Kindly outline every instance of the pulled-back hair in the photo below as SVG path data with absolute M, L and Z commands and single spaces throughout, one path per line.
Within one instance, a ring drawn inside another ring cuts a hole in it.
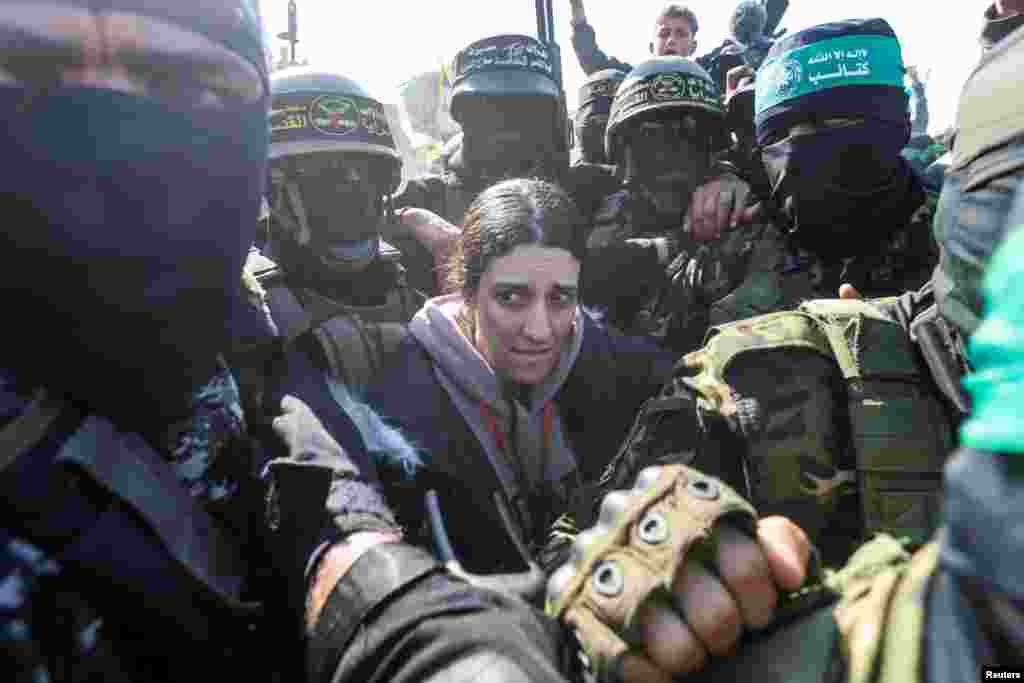
M 446 290 L 450 293 L 461 293 L 467 302 L 472 298 L 479 287 L 482 276 L 494 260 L 506 255 L 520 245 L 534 245 L 566 249 L 582 262 L 582 219 L 574 202 L 564 190 L 555 184 L 540 179 L 513 179 L 497 183 L 479 194 L 467 211 L 461 235 L 449 261 L 446 277 Z
M 691 35 L 696 35 L 698 31 L 698 23 L 696 15 L 692 9 L 685 5 L 673 2 L 665 5 L 657 17 L 656 22 L 660 22 L 667 18 L 680 18 L 684 19 L 689 23 L 691 30 Z

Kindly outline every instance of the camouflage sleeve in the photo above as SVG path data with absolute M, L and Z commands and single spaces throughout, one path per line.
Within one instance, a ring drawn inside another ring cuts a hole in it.
M 842 598 L 834 613 L 840 636 L 840 648 L 850 680 L 889 683 L 923 680 L 923 646 L 925 631 L 925 606 L 929 581 L 938 566 L 939 543 L 931 542 L 910 557 L 892 537 L 881 536 L 866 545 L 852 557 L 844 572 L 854 570 L 842 586 Z
M 719 277 L 710 279 L 710 284 L 704 287 L 704 299 L 709 309 L 708 325 L 718 325 L 797 306 L 803 299 L 812 298 L 807 270 L 787 246 L 779 230 L 770 224 L 756 223 L 728 232 L 714 247 L 713 257 L 708 260 L 713 267 L 704 268 Z
M 38 634 L 32 617 L 33 611 L 31 599 L 41 579 L 56 572 L 56 565 L 47 561 L 39 549 L 9 537 L 4 529 L 0 529 L 0 621 L 0 656 L 8 663 L 9 671 L 16 672 L 14 681 L 18 683 L 49 680 L 42 644 L 37 641 Z
M 838 598 L 838 602 L 822 607 L 820 602 L 807 602 L 811 609 L 799 611 L 797 618 L 781 619 L 774 627 L 746 639 L 736 655 L 716 661 L 692 681 L 734 681 L 751 680 L 794 683 L 853 681 L 860 683 L 911 683 L 924 680 L 922 657 L 925 628 L 924 607 L 929 581 L 937 566 L 938 548 L 933 542 L 911 556 L 902 543 L 888 536 L 879 536 L 856 552 L 841 571 L 828 573 L 822 586 Z M 805 601 L 805 594 L 790 598 L 796 606 Z
M 61 567 L 35 545 L 9 535 L 6 529 L 0 529 L 0 660 L 3 664 L 4 680 L 13 683 L 36 683 L 71 680 L 91 680 L 118 683 L 147 679 L 136 660 L 120 654 L 103 619 L 74 587 L 60 576 Z

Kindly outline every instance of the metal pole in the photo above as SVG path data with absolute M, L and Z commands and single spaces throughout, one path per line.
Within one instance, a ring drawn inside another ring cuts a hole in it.
M 555 31 L 553 13 L 553 7 L 552 0 L 546 0 L 546 6 L 547 40 L 550 44 L 555 44 Z
M 293 65 L 296 61 L 296 43 L 298 42 L 297 35 L 297 6 L 295 0 L 290 0 L 288 7 L 289 21 L 289 29 L 291 49 L 291 62 Z

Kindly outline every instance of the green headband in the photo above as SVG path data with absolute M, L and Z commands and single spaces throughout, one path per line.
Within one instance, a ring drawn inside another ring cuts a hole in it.
M 815 43 L 788 51 L 765 62 L 757 74 L 755 96 L 755 109 L 758 114 L 781 103 L 831 88 L 855 85 L 879 85 L 903 88 L 904 70 L 899 41 L 893 37 L 856 35 L 841 37 Z

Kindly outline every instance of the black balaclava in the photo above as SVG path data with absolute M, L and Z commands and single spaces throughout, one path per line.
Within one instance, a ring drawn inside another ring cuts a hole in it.
M 286 157 L 271 162 L 271 256 L 281 262 L 291 283 L 316 289 L 326 295 L 352 303 L 369 305 L 378 302 L 393 289 L 397 276 L 397 265 L 380 257 L 381 232 L 385 218 L 385 196 L 393 186 L 393 163 L 371 154 L 331 152 L 321 152 L 306 155 Z M 303 212 L 305 229 L 296 214 Z
M 758 75 L 756 85 L 756 125 L 762 160 L 771 184 L 771 204 L 788 223 L 797 242 L 828 260 L 835 260 L 872 249 L 893 229 L 904 226 L 925 198 L 920 184 L 900 153 L 909 138 L 910 130 L 899 43 L 888 24 L 879 18 L 822 24 L 777 41 Z M 792 126 L 806 123 L 817 125 L 815 133 L 790 135 Z M 824 125 L 830 119 L 843 119 L 848 122 L 837 126 Z
M 211 378 L 217 353 L 228 344 L 233 319 L 241 315 L 240 275 L 259 212 L 268 145 L 266 61 L 257 20 L 247 3 L 224 0 L 113 0 L 0 5 L 0 70 L 8 77 L 0 82 L 0 157 L 5 165 L 5 228 L 0 237 L 0 287 L 6 294 L 7 333 L 3 338 L 4 364 L 15 369 L 21 382 L 44 385 L 114 419 L 166 419 L 188 412 L 191 390 Z M 115 85 L 98 84 L 80 69 L 86 44 L 113 53 L 95 63 L 115 65 Z
M 459 150 L 450 156 L 447 166 L 451 181 L 473 194 L 503 179 L 522 177 L 538 177 L 557 182 L 563 180 L 568 168 L 567 121 L 558 77 L 559 67 L 550 46 L 526 35 L 502 34 L 477 40 L 456 54 L 451 66 L 452 90 L 449 106 L 452 118 L 461 125 L 463 136 Z
M 905 225 L 925 198 L 921 184 L 907 162 L 900 156 L 902 132 L 899 128 L 883 124 L 859 123 L 854 125 L 823 129 L 808 135 L 792 136 L 761 148 L 762 160 L 772 188 L 771 198 L 776 208 L 788 222 L 793 235 L 800 244 L 828 260 L 857 255 L 863 249 L 870 251 L 884 236 Z
M 523 95 L 481 95 L 464 103 L 462 117 L 462 140 L 460 149 L 449 161 L 448 167 L 468 185 L 478 184 L 480 190 L 504 179 L 520 177 L 540 177 L 556 181 L 561 165 L 556 160 L 556 133 L 550 122 L 554 119 L 557 101 L 545 96 Z
M 689 112 L 683 109 L 665 109 L 645 113 L 630 121 L 621 133 L 623 150 L 619 171 L 627 185 L 643 188 L 654 203 L 657 214 L 664 216 L 671 215 L 680 226 L 690 197 L 706 176 L 711 158 L 712 137 L 706 133 L 709 129 L 702 114 Z

